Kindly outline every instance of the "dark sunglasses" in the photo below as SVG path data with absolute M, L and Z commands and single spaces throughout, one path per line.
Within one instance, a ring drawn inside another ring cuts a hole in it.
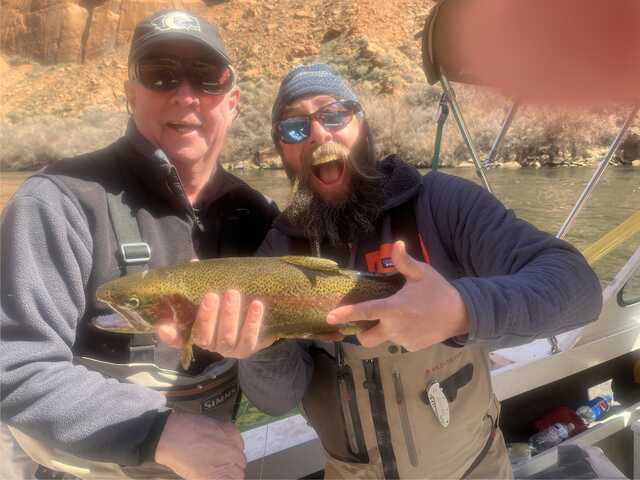
M 308 138 L 310 134 L 311 121 L 315 118 L 327 131 L 339 131 L 350 123 L 354 115 L 362 116 L 363 110 L 358 102 L 347 100 L 339 100 L 323 107 L 311 114 L 291 117 L 278 121 L 274 125 L 274 133 L 283 143 L 292 144 L 296 144 L 301 142 Z
M 203 93 L 211 95 L 219 95 L 228 93 L 233 87 L 235 83 L 235 74 L 231 67 L 222 63 L 203 59 L 181 59 L 170 57 L 153 57 L 140 59 L 131 70 L 131 79 L 139 81 L 146 88 L 158 91 L 170 91 L 178 88 L 182 81 L 187 80 L 192 88 Z

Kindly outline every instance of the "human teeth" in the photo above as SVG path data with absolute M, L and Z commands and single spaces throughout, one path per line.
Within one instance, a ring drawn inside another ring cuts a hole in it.
M 340 161 L 340 159 L 336 157 L 328 155 L 324 156 L 319 156 L 313 160 L 312 165 L 312 166 L 316 166 L 336 161 Z
M 171 123 L 168 125 L 172 128 L 182 131 L 192 130 L 198 128 L 196 125 L 183 124 L 175 123 Z

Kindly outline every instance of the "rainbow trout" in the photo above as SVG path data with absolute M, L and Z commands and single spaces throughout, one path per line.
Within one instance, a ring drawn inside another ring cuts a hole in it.
M 209 290 L 221 293 L 229 289 L 236 289 L 243 294 L 245 306 L 254 298 L 265 302 L 266 310 L 261 335 L 283 338 L 312 338 L 318 335 L 339 332 L 346 335 L 356 334 L 372 324 L 365 321 L 339 325 L 326 324 L 326 314 L 335 307 L 390 296 L 400 289 L 405 281 L 403 275 L 379 275 L 340 269 L 334 261 L 320 258 L 297 256 L 281 257 L 250 257 L 213 259 L 150 270 L 113 280 L 99 287 L 96 297 L 120 314 L 115 322 L 109 317 L 95 320 L 95 325 L 104 330 L 126 333 L 153 333 L 155 323 L 162 318 L 172 318 L 178 326 L 178 331 L 185 344 L 181 357 L 181 365 L 186 369 L 192 360 L 191 326 L 203 295 Z

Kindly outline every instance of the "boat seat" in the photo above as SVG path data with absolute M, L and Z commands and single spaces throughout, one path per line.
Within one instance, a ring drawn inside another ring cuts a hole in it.
M 518 476 L 519 479 L 556 480 L 557 479 L 587 479 L 628 480 L 628 478 L 608 459 L 600 448 L 592 446 L 564 445 L 558 446 L 558 458 L 556 464 L 530 476 Z

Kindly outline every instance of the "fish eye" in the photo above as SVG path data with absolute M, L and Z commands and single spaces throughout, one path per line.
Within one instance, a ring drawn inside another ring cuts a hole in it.
M 133 309 L 136 309 L 140 307 L 140 300 L 136 297 L 130 297 L 124 304 L 125 307 Z

